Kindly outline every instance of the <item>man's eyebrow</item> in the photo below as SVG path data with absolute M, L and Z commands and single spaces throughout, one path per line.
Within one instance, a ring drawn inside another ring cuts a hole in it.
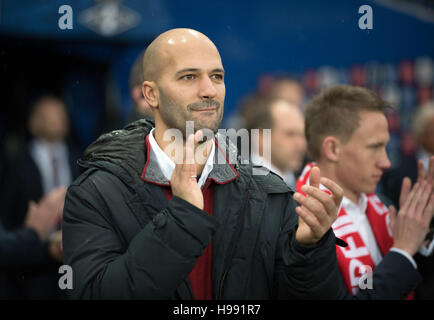
M 184 73 L 189 72 L 197 72 L 200 70 L 197 68 L 185 68 L 183 69 L 182 69 L 178 71 L 177 71 L 175 75 L 177 76 Z
M 181 74 L 189 72 L 195 72 L 193 73 L 200 71 L 200 69 L 198 68 L 185 68 L 176 72 L 175 76 L 181 75 Z M 213 73 L 217 72 L 225 74 L 225 70 L 221 68 L 217 68 L 210 71 Z
M 218 72 L 223 73 L 224 75 L 225 71 L 225 70 L 221 68 L 217 68 L 212 70 L 213 73 Z

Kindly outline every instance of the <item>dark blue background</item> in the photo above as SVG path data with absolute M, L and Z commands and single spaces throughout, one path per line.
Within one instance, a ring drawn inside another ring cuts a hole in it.
M 208 35 L 219 48 L 227 74 L 226 81 L 227 90 L 225 120 L 229 116 L 244 95 L 255 88 L 259 76 L 265 73 L 279 71 L 299 73 L 307 69 L 327 65 L 346 68 L 357 63 L 372 61 L 395 63 L 420 56 L 434 57 L 434 25 L 393 9 L 379 5 L 374 1 L 315 0 L 291 1 L 270 0 L 266 1 L 208 1 L 190 0 L 186 1 L 166 0 L 124 0 L 122 5 L 140 14 L 140 23 L 133 29 L 112 37 L 104 37 L 80 24 L 78 20 L 81 11 L 98 4 L 90 0 L 67 1 L 63 0 L 2 0 L 1 6 L 0 35 L 16 38 L 51 39 L 50 48 L 54 47 L 65 56 L 65 64 L 71 56 L 107 63 L 110 81 L 116 93 L 112 98 L 121 118 L 125 119 L 131 106 L 128 85 L 129 70 L 136 56 L 156 35 L 170 28 L 181 27 L 194 28 Z M 74 17 L 73 30 L 62 30 L 58 29 L 59 7 L 65 4 L 72 6 Z M 373 30 L 359 30 L 359 6 L 369 4 L 373 10 Z M 79 83 L 75 90 L 85 90 Z M 91 125 L 91 120 L 87 120 L 86 125 Z M 29 51 L 29 60 L 33 55 Z

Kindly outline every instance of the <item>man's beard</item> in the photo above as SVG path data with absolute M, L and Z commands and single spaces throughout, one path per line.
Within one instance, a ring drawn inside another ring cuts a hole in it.
M 186 121 L 194 121 L 194 132 L 203 129 L 208 129 L 215 133 L 217 133 L 219 127 L 222 120 L 224 106 L 217 101 L 212 99 L 209 99 L 189 104 L 186 109 L 184 106 L 177 103 L 164 94 L 160 87 L 160 98 L 161 100 L 159 109 L 161 118 L 168 128 L 174 128 L 180 130 L 182 133 L 185 140 L 186 138 Z M 214 108 L 217 116 L 215 120 L 210 123 L 205 123 L 205 122 L 195 118 L 192 113 L 195 110 L 211 109 Z

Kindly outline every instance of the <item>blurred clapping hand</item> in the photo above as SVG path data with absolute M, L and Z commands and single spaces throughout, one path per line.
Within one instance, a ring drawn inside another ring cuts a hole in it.
M 66 191 L 66 187 L 62 186 L 56 188 L 45 196 L 37 203 L 30 200 L 25 221 L 25 226 L 35 231 L 42 242 L 50 241 L 49 248 L 50 255 L 55 261 L 62 262 L 62 235 L 61 230 L 55 231 L 60 221 L 61 221 L 65 197 Z

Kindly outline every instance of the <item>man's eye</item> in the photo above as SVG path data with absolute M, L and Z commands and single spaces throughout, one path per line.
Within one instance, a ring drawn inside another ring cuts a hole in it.
M 376 145 L 371 145 L 370 148 L 375 150 L 380 148 L 384 146 L 382 144 L 378 144 Z
M 185 75 L 181 77 L 181 79 L 186 80 L 191 80 L 195 79 L 195 75 L 189 74 L 187 75 Z
M 217 80 L 223 80 L 223 75 L 221 74 L 213 74 L 211 77 Z

